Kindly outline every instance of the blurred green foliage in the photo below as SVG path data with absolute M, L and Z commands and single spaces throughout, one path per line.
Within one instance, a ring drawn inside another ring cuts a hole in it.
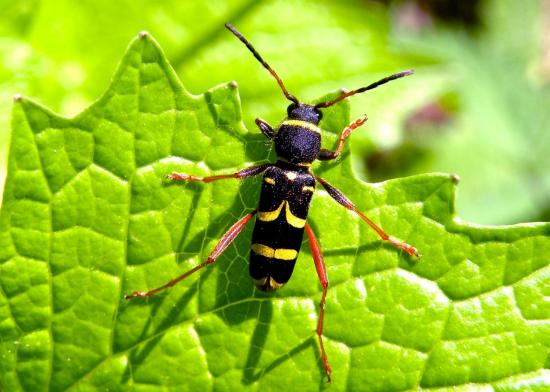
M 548 163 L 548 93 L 541 70 L 544 47 L 544 3 L 490 0 L 478 2 L 480 27 L 470 30 L 468 25 L 453 23 L 451 27 L 410 2 L 341 1 L 337 2 L 295 1 L 212 1 L 208 3 L 146 0 L 77 2 L 65 0 L 31 0 L 14 2 L 2 0 L 0 19 L 0 178 L 3 183 L 12 96 L 17 92 L 34 98 L 64 115 L 75 115 L 103 92 L 128 40 L 140 30 L 148 30 L 159 40 L 180 77 L 191 92 L 202 92 L 213 85 L 231 80 L 239 81 L 246 126 L 253 130 L 253 117 L 260 116 L 274 124 L 282 118 L 287 103 L 271 78 L 223 27 L 223 22 L 232 22 L 255 44 L 262 54 L 281 75 L 290 90 L 301 99 L 308 100 L 340 87 L 354 88 L 401 69 L 416 68 L 416 75 L 352 99 L 352 117 L 367 113 L 370 123 L 353 136 L 354 167 L 367 180 L 377 180 L 417 173 L 438 171 L 458 173 L 463 180 L 458 205 L 459 214 L 465 219 L 481 223 L 510 223 L 547 218 L 544 212 L 550 209 Z M 434 107 L 440 116 L 421 116 Z

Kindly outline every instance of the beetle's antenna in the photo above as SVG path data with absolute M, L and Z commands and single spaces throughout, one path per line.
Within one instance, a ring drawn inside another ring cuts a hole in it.
M 322 102 L 315 105 L 315 108 L 325 108 L 333 105 L 348 97 L 373 89 L 390 81 L 410 75 L 414 73 L 414 70 L 411 69 L 394 74 L 384 78 L 367 86 L 358 89 L 343 93 L 338 97 L 332 101 Z
M 247 48 L 251 51 L 254 56 L 271 74 L 276 80 L 278 84 L 282 90 L 286 98 L 291 101 L 297 104 L 299 103 L 298 99 L 294 96 L 288 92 L 279 76 L 277 74 L 263 59 L 248 40 L 238 31 L 230 24 L 226 22 L 225 27 L 233 33 L 240 41 L 244 43 Z

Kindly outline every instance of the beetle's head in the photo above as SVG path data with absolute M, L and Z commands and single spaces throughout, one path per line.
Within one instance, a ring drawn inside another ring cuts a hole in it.
M 318 125 L 323 116 L 320 110 L 314 106 L 309 104 L 292 102 L 287 108 L 288 119 L 306 121 L 316 125 Z

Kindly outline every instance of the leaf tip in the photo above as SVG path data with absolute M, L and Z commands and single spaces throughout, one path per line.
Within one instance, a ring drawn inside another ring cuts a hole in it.
M 234 88 L 234 89 L 238 88 L 238 84 L 237 81 L 233 80 L 228 83 L 229 87 Z
M 141 39 L 145 39 L 149 37 L 150 35 L 151 34 L 147 31 L 141 31 L 138 35 L 139 38 Z
M 458 184 L 460 182 L 460 178 L 459 175 L 455 174 L 451 174 L 450 177 L 451 177 L 451 181 L 455 184 Z
M 13 96 L 13 101 L 15 102 L 19 102 L 23 100 L 23 96 L 20 94 L 18 93 Z

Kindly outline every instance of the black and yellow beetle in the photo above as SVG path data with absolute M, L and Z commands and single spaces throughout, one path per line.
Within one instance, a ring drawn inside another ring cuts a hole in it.
M 312 173 L 311 165 L 314 160 L 335 160 L 341 153 L 345 139 L 366 121 L 366 115 L 349 124 L 341 133 L 336 150 L 321 149 L 321 131 L 318 125 L 322 117 L 321 109 L 331 106 L 348 97 L 372 89 L 392 80 L 412 74 L 412 70 L 403 71 L 356 90 L 342 93 L 333 100 L 312 105 L 301 102 L 287 91 L 281 79 L 252 46 L 232 25 L 226 24 L 227 28 L 246 45 L 256 58 L 273 76 L 291 104 L 287 107 L 287 117 L 276 130 L 259 118 L 255 121 L 261 131 L 274 145 L 278 160 L 274 163 L 263 164 L 247 168 L 231 174 L 201 177 L 174 172 L 167 177 L 175 181 L 198 181 L 207 183 L 218 180 L 231 178 L 242 179 L 264 174 L 258 209 L 247 214 L 233 225 L 222 237 L 206 261 L 158 288 L 145 292 L 134 292 L 124 298 L 147 297 L 174 285 L 202 268 L 214 262 L 256 214 L 256 221 L 252 236 L 249 272 L 259 290 L 269 291 L 281 288 L 291 277 L 301 245 L 304 231 L 307 235 L 320 282 L 323 288 L 317 331 L 323 361 L 329 383 L 331 371 L 324 347 L 322 338 L 325 302 L 328 288 L 328 280 L 320 247 L 313 231 L 307 222 L 308 209 L 317 183 L 321 184 L 332 198 L 357 215 L 378 233 L 381 239 L 413 256 L 419 255 L 415 248 L 387 234 L 353 205 L 342 193 L 326 181 Z

